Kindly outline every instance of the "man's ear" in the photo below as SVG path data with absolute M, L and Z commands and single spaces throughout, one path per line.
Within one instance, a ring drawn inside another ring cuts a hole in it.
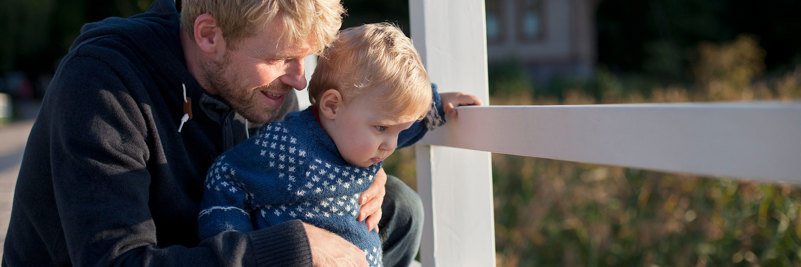
M 225 51 L 226 45 L 221 28 L 216 25 L 216 20 L 211 14 L 202 14 L 197 17 L 194 23 L 194 40 L 197 45 L 204 53 L 213 55 L 215 58 L 222 55 Z
M 328 89 L 323 93 L 319 102 L 320 114 L 324 117 L 332 121 L 336 116 L 340 108 L 343 103 L 343 99 L 341 94 L 338 90 L 334 89 Z

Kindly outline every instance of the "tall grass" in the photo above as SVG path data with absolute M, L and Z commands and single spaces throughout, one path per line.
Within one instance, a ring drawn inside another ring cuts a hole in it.
M 495 219 L 496 253 L 498 266 L 801 266 L 801 186 L 777 183 L 761 183 L 724 177 L 707 177 L 532 158 L 492 154 Z M 801 67 L 783 74 L 773 76 L 763 75 L 764 54 L 752 38 L 742 37 L 727 45 L 703 44 L 699 47 L 692 81 L 679 84 L 663 84 L 641 76 L 613 74 L 600 68 L 592 80 L 559 80 L 539 88 L 513 69 L 502 79 L 491 79 L 491 104 L 508 105 L 622 103 L 777 100 L 790 101 L 801 99 Z M 387 172 L 406 178 L 407 183 L 415 185 L 413 149 L 403 149 L 386 162 Z

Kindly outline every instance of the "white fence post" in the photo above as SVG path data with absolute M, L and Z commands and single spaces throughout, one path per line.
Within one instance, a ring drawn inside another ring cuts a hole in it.
M 305 69 L 305 76 L 307 83 L 310 81 L 317 64 L 317 55 L 312 54 L 308 56 L 304 59 Z M 302 110 L 311 105 L 307 88 L 301 91 L 295 91 L 297 98 L 299 109 Z
M 492 186 L 490 153 L 438 146 L 418 145 L 416 149 L 418 181 L 418 190 L 423 200 L 426 211 L 421 258 L 422 266 L 495 266 L 495 258 Z M 485 104 L 489 104 L 488 93 L 484 0 L 410 0 L 411 35 L 433 82 L 438 84 L 440 92 L 458 91 L 477 95 Z M 427 138 L 447 138 L 456 134 L 448 125 L 459 124 L 458 120 L 449 120 L 445 127 L 435 130 Z

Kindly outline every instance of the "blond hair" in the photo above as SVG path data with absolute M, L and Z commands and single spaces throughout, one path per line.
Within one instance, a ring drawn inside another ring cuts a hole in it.
M 226 42 L 233 47 L 242 39 L 256 34 L 259 29 L 265 29 L 270 21 L 275 17 L 283 23 L 283 31 L 281 38 L 287 40 L 276 40 L 289 42 L 308 41 L 313 50 L 319 52 L 336 37 L 337 32 L 341 26 L 342 15 L 346 12 L 339 0 L 199 0 L 183 0 L 180 21 L 182 30 L 191 36 L 194 34 L 194 22 L 199 15 L 206 14 L 212 15 L 221 29 Z
M 386 105 L 388 113 L 401 114 L 425 114 L 432 105 L 432 89 L 425 69 L 410 39 L 396 26 L 386 23 L 376 23 L 349 28 L 340 32 L 337 38 L 321 55 L 309 85 L 309 94 L 311 105 L 316 105 L 323 92 L 329 89 L 335 89 L 341 92 L 346 103 L 352 98 L 371 90 L 381 90 L 382 95 L 381 102 Z

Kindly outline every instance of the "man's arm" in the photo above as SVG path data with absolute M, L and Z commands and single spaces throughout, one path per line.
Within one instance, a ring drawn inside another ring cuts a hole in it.
M 363 267 L 368 266 L 365 253 L 358 247 L 339 236 L 330 232 L 307 223 L 303 223 L 308 237 L 312 252 L 314 266 L 326 267 L 331 266 Z
M 361 206 L 357 220 L 362 221 L 366 219 L 365 223 L 366 223 L 369 231 L 371 231 L 378 228 L 378 223 L 383 215 L 381 209 L 386 192 L 385 186 L 387 181 L 387 176 L 382 166 L 376 174 L 372 184 L 360 195 L 359 202 Z
M 148 149 L 149 143 L 159 141 L 146 139 L 147 122 L 141 112 L 142 107 L 133 97 L 109 66 L 91 57 L 76 57 L 62 67 L 61 77 L 70 77 L 54 80 L 56 86 L 51 88 L 47 109 L 51 117 L 49 121 L 50 140 L 39 140 L 50 144 L 53 187 L 58 214 L 53 214 L 53 220 L 60 220 L 72 264 L 80 266 L 93 265 L 226 265 L 235 266 L 263 264 L 273 265 L 310 264 L 312 259 L 309 241 L 302 223 L 295 221 L 248 233 L 226 232 L 205 240 L 196 247 L 160 246 L 157 239 L 157 229 L 151 214 L 151 205 L 155 207 L 166 203 L 150 203 L 150 188 L 154 185 L 148 170 L 150 164 L 166 164 L 152 161 Z
M 209 170 L 205 182 L 205 188 L 201 202 L 198 218 L 198 237 L 202 240 L 220 233 L 227 230 L 234 230 L 242 232 L 249 232 L 254 230 L 251 221 L 251 217 L 250 210 L 247 206 L 247 197 L 246 192 L 237 178 L 237 174 L 235 170 L 221 158 L 218 158 Z

